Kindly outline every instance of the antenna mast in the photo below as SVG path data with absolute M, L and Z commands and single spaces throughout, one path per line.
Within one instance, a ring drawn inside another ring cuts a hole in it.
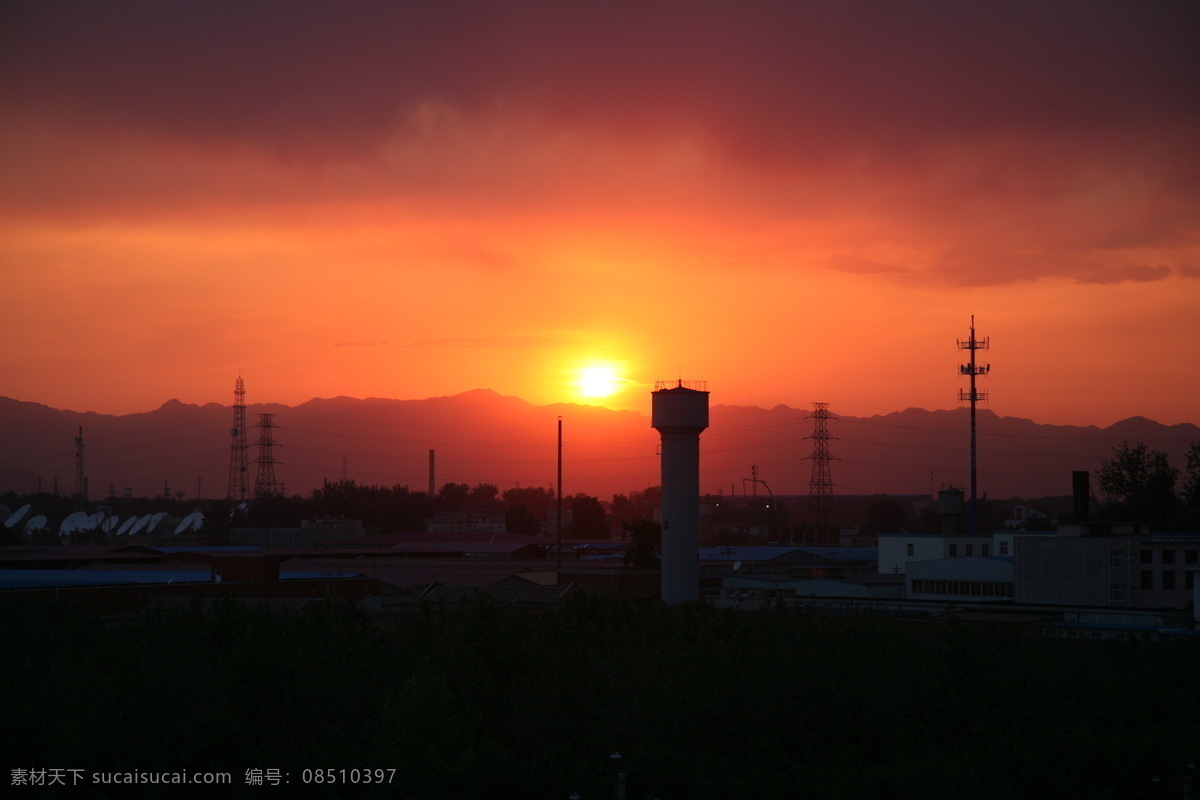
M 87 499 L 87 482 L 84 470 L 84 460 L 83 456 L 84 446 L 82 427 L 78 427 L 78 436 L 75 438 L 76 452 L 76 480 L 75 493 L 77 505 L 79 510 L 85 510 Z
M 237 502 L 246 501 L 248 492 L 248 478 L 247 459 L 248 445 L 247 441 L 245 391 L 243 379 L 239 376 L 236 380 L 234 394 L 234 419 L 232 431 L 231 452 L 227 497 L 230 501 Z
M 828 421 L 833 418 L 828 410 L 828 403 L 815 402 L 813 412 L 808 418 L 814 420 L 814 430 L 811 436 L 805 437 L 814 441 L 812 454 L 805 459 L 813 462 L 809 491 L 810 510 L 813 518 L 814 534 L 817 544 L 822 543 L 825 530 L 834 524 L 833 484 L 831 476 L 830 463 L 834 458 L 829 451 L 829 441 L 835 438 L 829 434 Z
M 969 363 L 960 365 L 960 374 L 969 376 L 969 390 L 965 392 L 960 390 L 960 402 L 969 400 L 970 406 L 970 502 L 969 506 L 970 532 L 971 536 L 978 536 L 977 483 L 976 407 L 978 401 L 987 401 L 987 391 L 977 391 L 976 384 L 977 376 L 989 374 L 990 364 L 976 365 L 976 351 L 990 349 L 990 336 L 981 340 L 976 338 L 974 319 L 972 314 L 969 338 L 965 341 L 959 339 L 958 348 L 969 352 Z
M 259 457 L 256 462 L 259 466 L 253 495 L 260 498 L 282 494 L 282 488 L 276 480 L 273 466 L 277 463 L 273 455 L 273 431 L 276 427 L 273 421 L 274 413 L 260 413 L 258 427 L 261 432 L 257 443 L 259 448 Z

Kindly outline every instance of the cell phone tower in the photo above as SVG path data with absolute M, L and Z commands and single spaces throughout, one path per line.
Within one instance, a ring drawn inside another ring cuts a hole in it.
M 805 437 L 814 441 L 812 454 L 804 459 L 813 461 L 809 490 L 809 500 L 813 523 L 813 530 L 816 543 L 821 544 L 826 530 L 834 526 L 834 498 L 830 464 L 834 458 L 829 451 L 829 441 L 835 438 L 829 434 L 828 421 L 833 418 L 828 409 L 828 403 L 814 402 L 814 412 L 808 418 L 814 420 L 814 430 L 812 435 Z
M 248 490 L 248 447 L 246 423 L 245 389 L 243 379 L 239 376 L 236 380 L 234 394 L 232 438 L 227 497 L 231 502 L 241 502 L 247 500 Z
M 976 378 L 990 373 L 990 364 L 978 365 L 976 357 L 977 351 L 990 349 L 990 336 L 981 340 L 976 338 L 974 316 L 972 314 L 968 340 L 958 340 L 958 348 L 969 352 L 969 363 L 960 365 L 960 374 L 969 376 L 970 386 L 968 391 L 960 391 L 959 396 L 960 402 L 966 401 L 970 402 L 970 474 L 969 517 L 970 533 L 973 537 L 978 535 L 977 479 L 976 409 L 977 402 L 987 400 L 987 393 L 976 389 Z
M 259 498 L 273 496 L 282 494 L 282 488 L 275 478 L 274 467 L 276 463 L 273 453 L 274 442 L 273 431 L 276 427 L 273 421 L 274 413 L 260 413 L 258 427 L 260 431 L 258 442 L 259 456 L 256 461 L 258 468 L 254 491 L 254 495 Z

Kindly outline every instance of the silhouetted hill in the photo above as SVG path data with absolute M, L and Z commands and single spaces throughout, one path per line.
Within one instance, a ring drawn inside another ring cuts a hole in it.
M 571 404 L 538 406 L 487 390 L 416 400 L 317 398 L 294 407 L 275 404 L 249 404 L 246 418 L 253 427 L 263 411 L 275 414 L 275 475 L 289 493 L 307 494 L 326 480 L 339 480 L 343 474 L 362 484 L 428 488 L 430 450 L 436 450 L 436 486 L 449 482 L 550 486 L 556 481 L 556 420 L 563 417 L 565 493 L 585 492 L 605 498 L 658 484 L 657 436 L 642 413 Z M 54 409 L 38 404 L 0 398 L 0 490 L 35 491 L 40 477 L 42 490 L 72 493 L 75 480 L 75 436 L 80 425 L 84 430 L 84 464 L 92 500 L 129 488 L 136 497 L 182 492 L 184 497 L 224 497 L 227 491 L 232 408 L 214 403 L 199 406 L 171 400 L 152 412 L 117 416 Z M 1106 428 L 1044 425 L 983 410 L 978 413 L 980 491 L 994 497 L 1059 495 L 1070 493 L 1070 473 L 1078 469 L 1095 471 L 1122 441 L 1141 442 L 1168 453 L 1179 467 L 1189 443 L 1200 440 L 1200 427 L 1188 424 L 1165 426 L 1137 416 Z M 969 465 L 968 410 L 910 410 L 868 417 L 839 416 L 833 408 L 832 475 L 837 494 L 899 493 L 922 494 L 949 484 L 966 485 Z M 713 405 L 709 430 L 702 435 L 702 489 L 726 494 L 750 489 L 752 466 L 774 494 L 807 494 L 812 467 L 812 422 L 807 409 Z M 250 428 L 251 489 L 256 472 L 258 430 Z

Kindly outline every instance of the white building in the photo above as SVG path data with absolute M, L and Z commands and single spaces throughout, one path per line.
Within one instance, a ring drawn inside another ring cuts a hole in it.
M 878 539 L 878 569 L 880 574 L 905 574 L 909 564 L 928 560 L 979 557 L 1011 557 L 1015 555 L 1015 540 L 1022 537 L 1054 537 L 1054 532 L 997 531 L 991 534 L 976 536 L 961 534 L 948 535 L 928 534 L 879 534 Z
M 915 599 L 982 602 L 992 600 L 1011 600 L 1015 598 L 1014 558 L 995 556 L 970 556 L 916 562 L 909 564 L 905 577 L 906 599 Z

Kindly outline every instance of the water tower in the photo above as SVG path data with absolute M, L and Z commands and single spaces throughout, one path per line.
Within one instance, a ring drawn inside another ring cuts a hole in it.
M 661 583 L 662 599 L 670 605 L 699 600 L 699 435 L 708 425 L 708 392 L 704 381 L 657 382 L 652 397 L 652 425 L 661 435 L 662 533 L 661 558 L 662 562 Z

